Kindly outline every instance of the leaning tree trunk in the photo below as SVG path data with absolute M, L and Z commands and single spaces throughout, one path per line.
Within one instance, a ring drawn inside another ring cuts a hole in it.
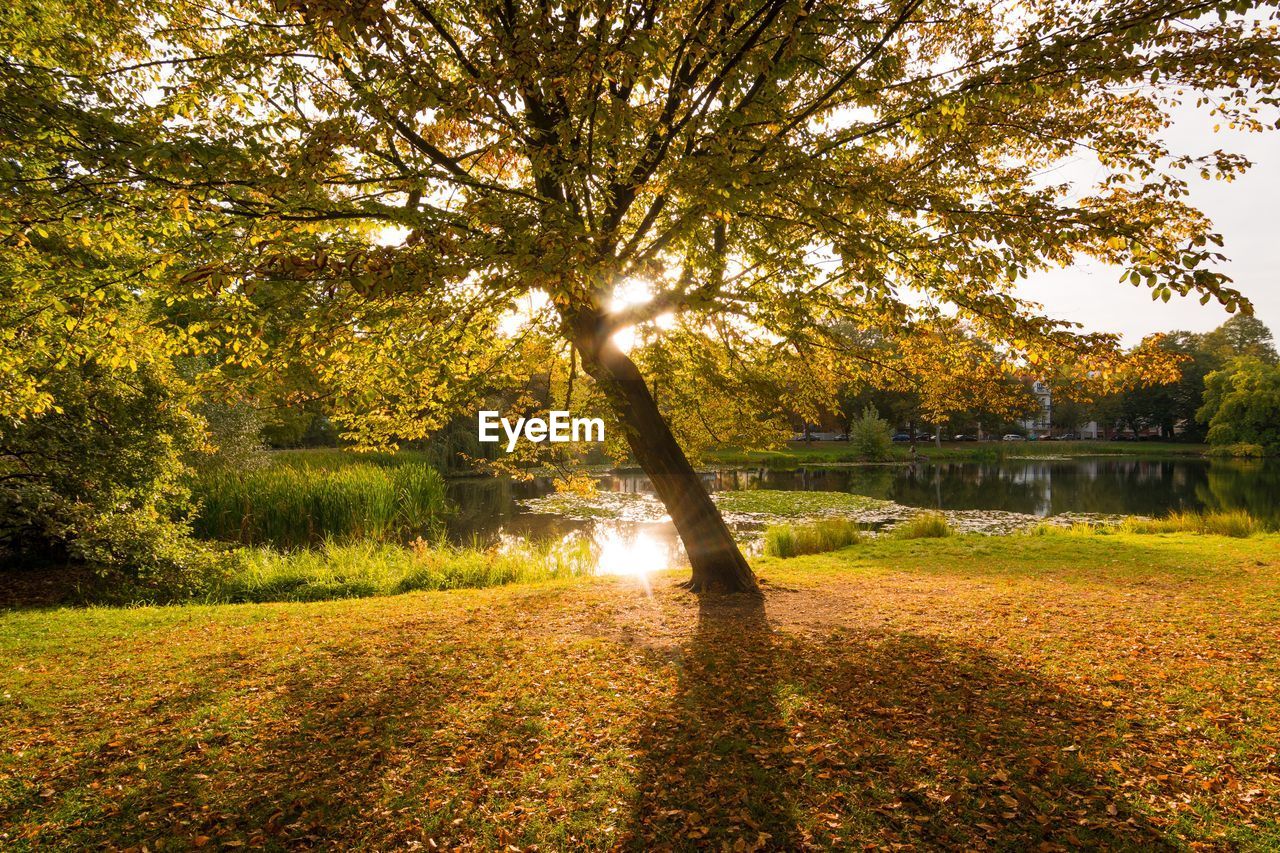
M 692 569 L 692 577 L 687 586 L 695 592 L 718 591 L 734 592 L 758 590 L 755 577 L 710 496 L 670 430 L 638 368 L 629 357 L 608 340 L 600 341 L 590 336 L 579 336 L 578 344 L 583 366 L 601 389 L 621 425 L 632 453 L 651 481 L 671 517 L 685 547 Z

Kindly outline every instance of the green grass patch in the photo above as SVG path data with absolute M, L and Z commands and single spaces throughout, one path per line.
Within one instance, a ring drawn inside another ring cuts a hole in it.
M 210 601 L 238 602 L 305 601 L 398 594 L 412 591 L 477 588 L 569 578 L 591 574 L 595 565 L 588 540 L 568 542 L 525 543 L 508 549 L 480 549 L 427 544 L 421 540 L 409 546 L 368 542 L 343 545 L 328 542 L 320 548 L 283 553 L 267 548 L 245 549 L 240 570 L 208 595 Z
M 847 519 L 831 518 L 808 524 L 794 524 L 772 525 L 766 528 L 764 536 L 764 553 L 769 556 L 786 557 L 834 551 L 862 541 L 866 538 L 862 527 L 856 523 Z
M 888 506 L 887 502 L 859 495 L 840 492 L 810 491 L 762 490 L 725 491 L 713 494 L 713 498 L 722 512 L 764 515 L 780 518 L 793 518 L 879 509 Z
M 317 545 L 330 539 L 341 542 L 406 540 L 435 533 L 449 510 L 443 479 L 436 470 L 419 463 L 386 465 L 371 462 L 330 467 L 322 464 L 279 464 L 253 471 L 216 470 L 197 476 L 192 492 L 200 507 L 192 527 L 198 536 L 243 544 L 293 548 Z
M 689 595 L 664 576 L 647 587 L 627 579 L 596 579 L 322 602 L 0 612 L 0 848 L 6 849 L 633 849 L 865 849 L 897 844 L 916 849 L 1276 849 L 1280 844 L 1275 741 L 1280 719 L 1280 536 L 1137 535 L 1118 530 L 1105 536 L 969 536 L 914 540 L 878 538 L 842 551 L 753 563 L 766 581 L 764 597 Z
M 436 455 L 428 451 L 405 449 L 394 451 L 380 451 L 360 452 L 338 448 L 320 448 L 272 451 L 269 456 L 272 465 L 298 468 L 332 470 L 352 466 L 365 466 L 372 465 L 391 468 L 414 464 L 434 467 Z

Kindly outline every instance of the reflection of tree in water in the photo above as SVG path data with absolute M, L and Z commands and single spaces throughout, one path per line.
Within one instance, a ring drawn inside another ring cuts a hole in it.
M 1197 487 L 1197 496 L 1206 508 L 1213 510 L 1244 509 L 1256 517 L 1280 525 L 1280 465 L 1272 461 L 1246 460 L 1213 461 L 1208 468 L 1206 480 Z
M 921 506 L 951 509 L 994 509 L 1027 513 L 1037 512 L 1045 502 L 1049 482 L 1046 475 L 1038 474 L 1024 466 L 976 463 L 939 463 L 907 466 L 896 479 L 889 494 L 890 499 L 908 506 Z

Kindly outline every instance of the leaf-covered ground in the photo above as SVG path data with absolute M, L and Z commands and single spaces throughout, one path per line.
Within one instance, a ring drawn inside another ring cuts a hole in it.
M 1209 847 L 1273 848 L 1280 843 L 1280 606 L 1280 537 L 1116 536 L 977 537 L 868 543 L 839 553 L 757 563 L 768 591 L 762 604 L 739 598 L 699 599 L 675 590 L 673 576 L 655 579 L 651 594 L 636 580 L 607 579 L 323 603 L 18 612 L 0 618 L 0 848 L 227 847 L 382 849 L 406 847 L 710 849 L 901 848 L 1027 849 Z

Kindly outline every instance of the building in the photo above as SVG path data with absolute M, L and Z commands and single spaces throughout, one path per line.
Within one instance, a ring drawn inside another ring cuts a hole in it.
M 1026 418 L 1018 422 L 1029 438 L 1040 438 L 1051 434 L 1053 409 L 1051 389 L 1040 381 L 1034 381 L 1030 389 L 1038 404 L 1037 410 Z M 1096 422 L 1091 422 L 1070 427 L 1065 432 L 1073 432 L 1083 439 L 1097 439 L 1101 432 Z

